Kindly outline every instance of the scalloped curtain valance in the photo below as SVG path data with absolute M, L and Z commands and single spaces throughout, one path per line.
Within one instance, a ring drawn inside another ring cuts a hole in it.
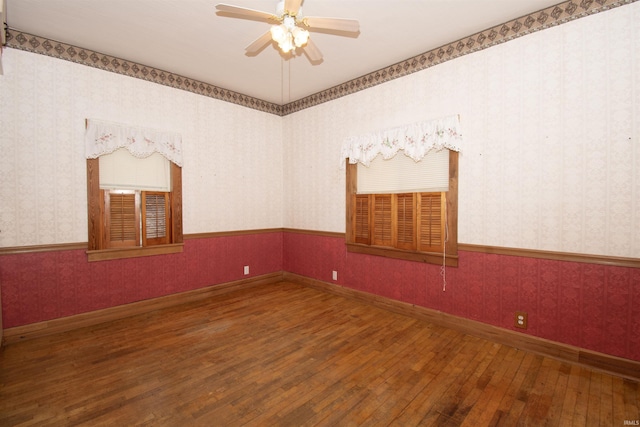
M 125 148 L 134 156 L 138 158 L 145 158 L 156 152 L 160 153 L 170 161 L 181 167 L 183 162 L 181 134 L 179 134 L 101 121 L 88 118 L 85 136 L 85 151 L 87 159 L 95 159 L 102 155 L 111 153 L 120 148 Z
M 341 168 L 345 169 L 347 158 L 350 164 L 361 163 L 366 166 L 370 165 L 371 161 L 381 154 L 385 160 L 395 156 L 399 150 L 404 150 L 404 154 L 410 157 L 415 161 L 419 161 L 432 149 L 439 150 L 443 148 L 459 152 L 463 141 L 458 115 L 442 118 L 376 132 L 355 137 L 351 137 L 344 141 L 341 151 Z

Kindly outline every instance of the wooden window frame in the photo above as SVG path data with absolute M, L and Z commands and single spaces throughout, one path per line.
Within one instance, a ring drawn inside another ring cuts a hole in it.
M 170 230 L 171 242 L 167 244 L 159 244 L 151 246 L 138 246 L 118 248 L 107 248 L 106 241 L 106 221 L 104 197 L 100 188 L 99 177 L 99 159 L 87 159 L 87 190 L 88 212 L 88 244 L 87 253 L 89 261 L 96 261 L 177 253 L 183 252 L 182 205 L 182 169 L 171 161 L 171 183 L 169 203 L 170 207 Z
M 356 203 L 365 203 L 365 195 L 357 195 L 357 164 L 347 164 L 346 173 L 346 244 L 348 252 L 359 253 L 422 262 L 442 265 L 444 260 L 447 266 L 458 267 L 458 232 L 457 228 L 458 218 L 458 153 L 449 149 L 449 188 L 446 194 L 446 208 L 447 242 L 445 246 L 446 253 L 444 257 L 442 252 L 421 251 L 417 249 L 419 232 L 419 225 L 415 231 L 416 237 L 413 244 L 414 249 L 408 249 L 409 245 L 398 245 L 403 247 L 394 247 L 372 244 L 374 240 L 371 236 L 371 243 L 361 236 L 356 236 Z M 373 215 L 373 206 L 368 205 L 370 215 Z M 393 234 L 397 233 L 394 223 L 392 229 Z M 374 230 L 369 230 L 369 234 L 373 236 Z M 414 195 L 414 204 L 419 203 Z M 393 238 L 397 243 L 397 235 Z

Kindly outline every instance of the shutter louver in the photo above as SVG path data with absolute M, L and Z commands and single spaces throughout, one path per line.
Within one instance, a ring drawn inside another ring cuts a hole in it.
M 355 222 L 354 226 L 355 234 L 355 242 L 357 243 L 370 244 L 369 219 L 369 195 L 355 195 Z
M 377 194 L 373 196 L 374 203 L 373 222 L 373 244 L 383 246 L 392 246 L 392 195 L 383 195 Z
M 444 193 L 420 193 L 420 197 L 419 206 L 420 210 L 419 233 L 419 250 L 424 251 L 429 251 L 438 252 L 444 250 L 444 209 L 443 205 L 445 200 Z
M 108 221 L 109 221 L 107 241 L 109 247 L 118 247 L 137 246 L 138 239 L 137 234 L 138 227 L 137 223 L 136 206 L 136 198 L 134 193 L 105 193 L 105 198 L 108 208 Z
M 415 220 L 414 216 L 415 211 L 414 194 L 411 193 L 407 194 L 397 194 L 397 247 L 404 249 L 415 249 Z
M 169 205 L 169 193 L 155 192 L 143 192 L 142 198 L 143 198 L 142 208 L 143 212 L 143 246 L 145 246 L 169 243 L 168 221 Z

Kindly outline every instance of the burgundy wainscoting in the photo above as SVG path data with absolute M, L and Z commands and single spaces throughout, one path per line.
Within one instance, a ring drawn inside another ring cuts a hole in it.
M 84 250 L 67 250 L 0 255 L 0 281 L 2 296 L 3 328 L 9 328 L 59 318 L 228 282 L 254 276 L 282 271 L 282 232 L 272 232 L 194 239 L 186 239 L 183 253 L 117 260 L 93 262 L 89 263 Z M 243 273 L 243 265 L 249 265 L 250 273 L 247 277 Z
M 492 325 L 607 354 L 640 361 L 640 316 L 636 313 L 640 303 L 640 269 L 594 264 L 460 251 L 458 268 L 447 267 L 444 277 L 440 266 L 346 252 L 344 238 L 291 232 L 284 232 L 284 271 L 297 274 L 440 311 Z M 528 329 L 524 331 L 513 326 L 515 310 L 528 312 Z M 331 280 L 332 270 L 338 271 L 338 281 Z
M 283 270 L 296 274 L 444 312 L 512 330 L 514 311 L 519 310 L 528 312 L 528 330 L 521 332 L 562 343 L 634 360 L 640 360 L 640 316 L 636 314 L 640 301 L 640 269 L 460 251 L 458 268 L 447 267 L 444 277 L 440 266 L 346 252 L 344 238 L 293 232 L 271 232 L 185 240 L 184 253 L 88 263 L 84 250 L 72 250 L 4 255 L 0 256 L 0 277 L 3 311 L 3 327 L 9 328 L 101 309 L 246 278 L 243 273 L 243 265 L 250 265 L 250 277 Z M 332 280 L 333 270 L 339 272 L 337 281 Z

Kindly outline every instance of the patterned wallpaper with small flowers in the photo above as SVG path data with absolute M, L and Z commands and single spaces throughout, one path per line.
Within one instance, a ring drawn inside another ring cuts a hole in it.
M 285 195 L 284 227 L 344 232 L 344 171 L 339 168 L 341 143 L 355 136 L 459 113 L 464 140 L 459 169 L 459 243 L 636 258 L 640 257 L 640 3 L 636 2 L 537 32 L 438 65 L 284 117 Z
M 39 245 L 87 241 L 87 199 L 85 149 L 84 145 L 85 119 L 89 118 L 181 134 L 183 154 L 183 221 L 185 234 L 282 227 L 282 124 L 279 116 L 173 88 L 42 55 L 9 48 L 3 51 L 4 75 L 0 76 L 0 234 L 0 247 Z

